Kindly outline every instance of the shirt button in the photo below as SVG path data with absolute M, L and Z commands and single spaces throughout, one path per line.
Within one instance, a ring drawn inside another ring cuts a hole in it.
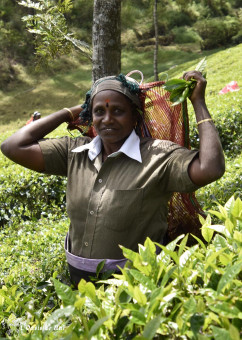
M 87 247 L 88 246 L 88 242 L 86 242 L 83 244 Z
M 90 211 L 90 215 L 93 215 L 94 213 L 94 211 Z
M 99 179 L 98 182 L 101 183 L 102 183 L 102 179 Z

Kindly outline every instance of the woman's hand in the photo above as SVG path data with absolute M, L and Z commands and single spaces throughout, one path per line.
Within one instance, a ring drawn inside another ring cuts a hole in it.
M 185 73 L 184 72 L 183 79 L 184 79 L 188 81 L 192 79 L 195 79 L 196 81 L 195 88 L 194 88 L 190 97 L 191 102 L 194 103 L 197 101 L 199 102 L 204 101 L 205 101 L 205 91 L 207 83 L 206 79 L 203 77 L 201 72 L 197 71 L 190 71 Z
M 13 161 L 23 166 L 28 168 L 40 172 L 44 172 L 45 168 L 44 160 L 38 141 L 43 138 L 52 131 L 56 129 L 58 126 L 64 122 L 69 122 L 73 119 L 79 114 L 82 106 L 78 105 L 69 109 L 63 109 L 52 114 L 48 116 L 35 121 L 25 126 L 4 141 L 1 145 L 1 150 L 4 155 Z

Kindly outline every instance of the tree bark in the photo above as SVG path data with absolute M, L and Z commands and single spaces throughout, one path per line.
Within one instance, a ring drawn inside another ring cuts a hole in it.
M 94 0 L 93 21 L 93 30 L 92 34 L 93 46 L 93 66 L 92 73 L 93 81 L 105 76 L 112 75 L 119 75 L 121 68 L 121 0 Z
M 154 58 L 153 69 L 154 67 L 154 80 L 157 81 L 159 80 L 158 73 L 158 31 L 157 14 L 157 6 L 158 0 L 154 0 L 154 4 L 153 15 L 154 22 L 155 38 Z

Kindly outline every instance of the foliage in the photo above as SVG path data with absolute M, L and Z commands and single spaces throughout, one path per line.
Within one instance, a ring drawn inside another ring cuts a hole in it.
M 18 222 L 29 220 L 37 220 L 45 216 L 49 216 L 55 213 L 56 220 L 62 212 L 63 215 L 65 211 L 65 182 L 61 177 L 51 176 L 48 177 L 41 174 L 36 174 L 29 171 L 22 171 L 14 175 L 3 169 L 1 176 L 0 177 L 0 227 L 2 227 L 13 223 L 13 221 Z
M 0 230 L 0 241 L 1 245 L 0 256 L 0 263 L 1 267 L 0 278 L 0 337 L 18 333 L 19 327 L 25 327 L 31 324 L 31 315 L 27 310 L 35 310 L 37 315 L 41 317 L 46 310 L 50 310 L 58 304 L 58 299 L 53 289 L 49 283 L 49 278 L 53 275 L 57 276 L 55 272 L 62 273 L 57 277 L 66 283 L 70 284 L 63 247 L 64 236 L 68 228 L 68 220 L 62 218 L 62 221 L 55 221 L 50 218 L 43 218 L 36 223 L 35 221 L 28 221 L 14 222 L 12 225 Z M 10 327 L 8 323 L 12 323 Z
M 64 14 L 69 12 L 72 8 L 72 0 L 65 0 L 59 1 L 56 5 L 47 0 L 40 0 L 34 2 L 30 0 L 22 0 L 17 3 L 32 10 L 35 14 L 30 14 L 23 17 L 22 20 L 24 21 L 29 32 L 36 35 L 36 52 L 40 59 L 45 61 L 56 57 L 56 56 L 69 53 L 72 47 L 75 46 L 82 54 L 88 58 L 90 58 L 91 49 L 88 44 L 75 38 L 72 33 L 69 33 L 66 21 Z
M 23 287 L 18 286 L 13 279 L 10 285 L 6 272 L 3 279 L 5 281 L 0 291 L 0 302 L 3 308 L 0 317 L 3 321 L 2 336 L 6 336 L 6 329 L 9 339 L 142 339 L 191 339 L 195 340 L 214 339 L 239 340 L 242 316 L 241 283 L 240 279 L 242 262 L 241 254 L 242 236 L 241 232 L 242 220 L 242 201 L 231 197 L 224 207 L 219 205 L 219 211 L 209 211 L 223 222 L 215 225 L 211 223 L 211 215 L 207 216 L 206 220 L 202 219 L 202 233 L 206 243 L 198 239 L 196 245 L 189 248 L 186 244 L 188 236 L 181 236 L 166 246 L 157 245 L 147 238 L 144 245 L 140 245 L 138 253 L 122 247 L 124 255 L 128 260 L 125 268 L 121 270 L 121 274 L 114 274 L 112 278 L 94 283 L 81 280 L 76 291 L 59 281 L 55 272 L 42 291 L 45 296 L 42 309 L 34 294 L 23 295 Z M 156 255 L 156 246 L 161 248 L 160 255 Z
M 234 197 L 241 197 L 241 189 L 242 171 L 241 173 L 242 165 L 242 159 L 241 155 L 237 157 L 230 159 L 227 157 L 225 157 L 226 171 L 222 178 L 200 189 L 196 192 L 196 196 L 198 200 L 202 207 L 205 211 L 209 209 L 215 209 L 216 205 L 220 202 L 220 204 L 225 204 L 233 192 Z
M 233 155 L 234 158 L 241 153 L 241 142 L 240 138 L 241 128 L 241 111 L 231 108 L 226 110 L 226 117 L 223 113 L 225 112 L 220 112 L 221 118 L 218 120 L 216 120 L 216 127 L 219 133 L 220 138 L 223 148 L 224 152 L 229 156 Z M 191 143 L 193 147 L 197 148 L 199 144 L 199 138 L 197 129 L 192 129 L 191 136 Z
M 164 83 L 163 87 L 166 91 L 170 92 L 170 100 L 173 104 L 171 105 L 173 106 L 177 105 L 183 102 L 188 98 L 191 96 L 193 90 L 196 85 L 196 81 L 195 79 L 191 79 L 187 81 L 183 79 L 171 79 Z M 206 73 L 204 72 L 206 65 L 206 58 L 203 58 L 198 64 L 195 68 L 195 70 L 201 72 L 205 78 Z
M 218 18 L 206 19 L 198 21 L 195 25 L 198 32 L 202 39 L 201 44 L 201 49 L 210 49 L 225 45 L 232 42 L 233 37 L 237 35 L 239 31 L 241 22 L 237 18 L 233 17 L 224 17 L 222 18 Z
M 56 219 L 65 213 L 65 190 L 66 180 L 63 179 L 57 176 L 46 176 L 26 170 L 20 167 L 16 167 L 14 172 L 10 171 L 11 167 L 7 165 L 2 168 L 0 179 L 0 227 L 5 227 L 11 224 L 29 220 L 36 221 L 41 218 L 54 215 Z

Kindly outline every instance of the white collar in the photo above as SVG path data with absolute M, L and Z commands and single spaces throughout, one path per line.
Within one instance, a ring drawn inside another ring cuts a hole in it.
M 123 153 L 129 157 L 141 163 L 142 163 L 142 160 L 140 150 L 140 139 L 133 129 L 133 131 L 125 141 L 119 150 L 109 155 L 108 157 L 115 157 L 121 153 Z M 102 142 L 100 136 L 96 136 L 90 143 L 80 146 L 72 150 L 72 152 L 81 152 L 85 150 L 88 150 L 88 154 L 89 158 L 91 161 L 95 159 L 99 154 L 101 152 L 102 146 Z

